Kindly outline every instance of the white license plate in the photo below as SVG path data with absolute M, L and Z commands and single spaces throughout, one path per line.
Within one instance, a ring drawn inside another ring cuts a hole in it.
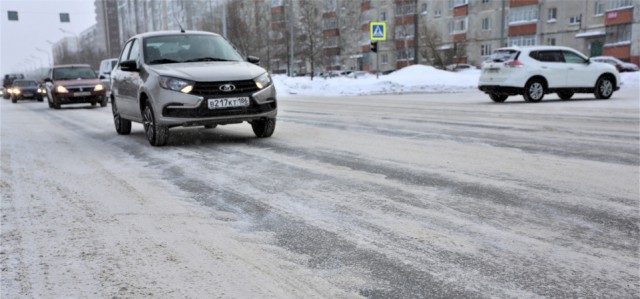
M 89 96 L 91 95 L 91 92 L 77 92 L 73 93 L 73 95 L 74 97 Z
M 490 69 L 486 69 L 488 73 L 498 73 L 499 71 L 499 69 L 495 69 L 489 68 Z
M 26 93 L 25 92 L 24 97 L 31 97 L 34 95 L 31 93 Z
M 212 99 L 208 99 L 208 105 L 209 109 L 219 109 L 237 107 L 245 107 L 249 106 L 249 98 L 247 97 L 240 97 L 236 98 L 226 98 Z

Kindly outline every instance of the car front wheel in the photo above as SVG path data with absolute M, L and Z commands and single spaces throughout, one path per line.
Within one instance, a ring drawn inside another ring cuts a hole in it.
M 126 135 L 130 134 L 131 130 L 131 121 L 126 119 L 123 119 L 120 115 L 116 105 L 115 104 L 115 100 L 112 104 L 112 111 L 115 128 L 117 133 L 121 135 Z
M 264 138 L 271 137 L 273 134 L 275 130 L 276 120 L 275 118 L 264 118 L 266 119 L 253 120 L 255 121 L 251 122 L 252 128 L 255 134 L 258 138 Z
M 168 140 L 169 136 L 169 131 L 168 127 L 157 124 L 153 110 L 150 103 L 146 102 L 144 110 L 142 114 L 143 118 L 143 124 L 146 135 L 149 142 L 152 146 L 162 146 L 166 144 Z
M 598 99 L 608 99 L 612 96 L 614 88 L 614 84 L 612 80 L 607 76 L 602 76 L 604 77 L 600 77 L 596 83 L 595 90 L 595 97 Z
M 529 81 L 528 81 L 525 87 L 524 94 L 523 96 L 526 102 L 540 102 L 544 96 L 545 92 L 545 90 L 544 85 L 542 81 L 538 79 L 533 79 Z

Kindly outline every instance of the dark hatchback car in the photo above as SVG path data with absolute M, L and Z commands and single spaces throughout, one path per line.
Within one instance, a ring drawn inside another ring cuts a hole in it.
M 75 64 L 71 65 L 57 65 L 51 68 L 48 78 L 45 79 L 49 108 L 60 109 L 61 104 L 69 104 L 88 103 L 93 105 L 100 103 L 102 107 L 107 107 L 107 100 L 105 87 L 94 70 L 88 64 Z
M 19 100 L 28 99 L 33 99 L 39 101 L 43 101 L 43 89 L 39 83 L 34 80 L 17 79 L 13 81 L 13 82 L 9 92 L 11 99 L 12 103 L 15 103 Z
M 237 124 L 245 122 L 250 124 L 256 136 L 260 138 L 270 137 L 274 132 L 277 113 L 276 91 L 268 71 L 257 65 L 260 59 L 250 56 L 245 60 L 224 37 L 214 33 L 197 31 L 177 32 L 164 31 L 136 35 L 126 42 L 118 64 L 111 74 L 112 86 L 112 112 L 117 133 L 125 135 L 131 133 L 131 122 L 142 123 L 149 143 L 154 146 L 161 146 L 167 144 L 170 128 L 180 126 L 202 126 L 212 128 L 218 125 Z

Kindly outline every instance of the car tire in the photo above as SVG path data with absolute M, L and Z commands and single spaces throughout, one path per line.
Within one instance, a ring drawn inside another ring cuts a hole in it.
M 96 104 L 95 100 L 94 102 L 91 102 L 90 104 L 91 106 L 95 106 Z
M 17 103 L 17 99 L 15 97 L 11 97 L 11 102 L 13 103 Z
M 114 123 L 116 131 L 119 135 L 126 135 L 130 134 L 132 125 L 131 121 L 126 119 L 123 119 L 120 115 L 116 105 L 113 102 L 112 107 L 112 111 Z
M 265 118 L 263 119 L 255 120 L 251 122 L 251 124 L 253 131 L 258 138 L 267 138 L 272 136 L 275 130 L 276 120 L 275 118 Z
M 567 100 L 571 99 L 574 94 L 573 92 L 569 91 L 562 91 L 557 93 L 558 97 L 563 100 Z
M 167 143 L 169 136 L 169 131 L 168 127 L 157 124 L 154 113 L 153 109 L 148 101 L 145 105 L 144 110 L 142 114 L 144 130 L 146 135 L 149 142 L 152 146 L 163 146 Z
M 545 89 L 544 84 L 541 79 L 530 79 L 525 86 L 523 97 L 524 97 L 525 101 L 530 102 L 540 102 L 543 98 L 545 93 Z
M 204 128 L 208 129 L 212 129 L 217 127 L 217 124 L 213 124 L 211 125 L 204 125 Z
M 595 86 L 595 90 L 594 92 L 596 99 L 608 99 L 612 96 L 614 88 L 614 83 L 610 76 L 601 76 L 597 81 Z
M 56 109 L 56 110 L 61 108 L 60 102 L 58 98 L 54 96 L 52 96 L 53 108 Z
M 508 95 L 501 94 L 497 94 L 491 93 L 489 95 L 492 100 L 493 101 L 497 103 L 501 103 L 505 101 L 508 97 Z
M 101 108 L 102 107 L 106 107 L 108 102 L 108 99 L 105 95 L 100 103 Z

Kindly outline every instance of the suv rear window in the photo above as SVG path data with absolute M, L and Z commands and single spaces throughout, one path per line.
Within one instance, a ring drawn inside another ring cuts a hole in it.
M 530 52 L 529 56 L 534 59 L 543 62 L 557 62 L 561 63 L 565 62 L 564 56 L 561 51 L 552 50 L 550 51 L 534 51 Z
M 510 61 L 515 59 L 519 52 L 520 51 L 518 51 L 514 49 L 504 49 L 500 50 L 500 49 L 494 52 L 487 60 L 489 61 L 496 62 L 505 62 Z

